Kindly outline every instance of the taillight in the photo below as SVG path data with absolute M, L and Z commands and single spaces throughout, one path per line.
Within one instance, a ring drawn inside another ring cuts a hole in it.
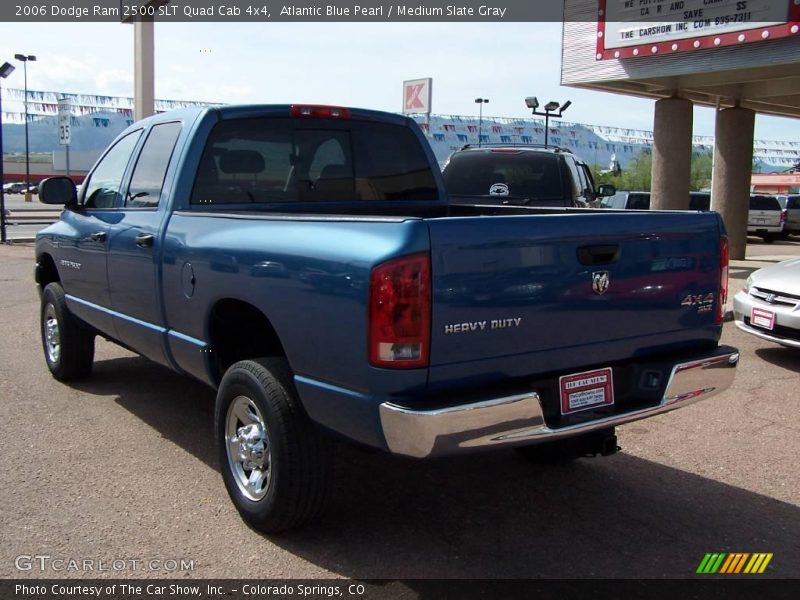
M 782 224 L 787 222 L 788 210 L 786 209 L 782 209 L 781 212 L 780 219 L 780 223 L 782 223 Z
M 729 245 L 728 238 L 724 236 L 720 238 L 720 280 L 716 321 L 717 324 L 723 324 L 728 294 L 729 262 Z
M 430 258 L 428 253 L 420 253 L 392 260 L 377 266 L 372 271 L 370 278 L 368 326 L 368 349 L 369 361 L 373 366 L 395 368 L 416 368 L 428 366 L 429 356 L 431 307 Z
M 342 107 L 319 105 L 290 105 L 290 113 L 292 117 L 319 118 L 344 119 L 349 119 L 351 115 L 350 110 Z

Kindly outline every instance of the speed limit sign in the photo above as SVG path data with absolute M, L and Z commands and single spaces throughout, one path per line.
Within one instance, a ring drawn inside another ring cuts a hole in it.
M 58 100 L 58 117 L 59 125 L 58 129 L 59 137 L 59 143 L 62 145 L 69 145 L 71 136 L 71 117 L 72 107 L 71 100 L 67 98 Z

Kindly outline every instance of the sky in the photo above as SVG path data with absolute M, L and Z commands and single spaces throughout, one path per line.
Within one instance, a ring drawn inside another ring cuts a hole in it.
M 515 118 L 531 116 L 523 101 L 526 96 L 537 96 L 541 102 L 572 100 L 564 121 L 652 130 L 654 101 L 560 86 L 561 50 L 561 23 L 155 23 L 156 98 L 231 103 L 312 103 L 341 105 L 401 112 L 402 80 L 433 77 L 433 113 L 448 115 L 477 115 L 476 97 L 489 98 L 483 115 Z M 13 60 L 14 53 L 35 54 L 38 62 L 28 64 L 28 88 L 36 90 L 126 96 L 133 96 L 133 26 L 114 23 L 1 23 L 0 28 L 0 60 L 10 60 L 18 68 L 2 85 L 23 88 L 23 66 Z M 756 139 L 800 140 L 800 119 L 760 116 L 756 117 Z M 694 107 L 694 134 L 714 135 L 714 109 Z

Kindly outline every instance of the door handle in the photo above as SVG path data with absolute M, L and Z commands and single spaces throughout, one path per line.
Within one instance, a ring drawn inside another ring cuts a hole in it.
M 89 237 L 91 241 L 98 242 L 105 242 L 107 238 L 107 233 L 102 231 L 99 232 L 91 233 Z
M 154 241 L 154 235 L 150 234 L 140 234 L 136 236 L 135 241 L 136 245 L 142 248 L 152 248 Z
M 587 266 L 591 266 L 613 264 L 619 260 L 621 252 L 619 245 L 613 244 L 605 245 L 585 246 L 577 249 L 577 256 L 580 263 Z

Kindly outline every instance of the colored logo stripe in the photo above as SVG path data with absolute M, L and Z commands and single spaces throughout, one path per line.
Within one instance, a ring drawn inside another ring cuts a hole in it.
M 697 569 L 695 573 L 708 574 L 737 574 L 741 573 L 750 574 L 757 574 L 764 573 L 767 566 L 773 557 L 773 553 L 756 553 L 752 554 L 748 553 L 706 553 L 703 559 Z
M 754 554 L 744 571 L 744 573 L 763 573 L 773 556 L 773 553 L 760 553 L 758 554 Z

